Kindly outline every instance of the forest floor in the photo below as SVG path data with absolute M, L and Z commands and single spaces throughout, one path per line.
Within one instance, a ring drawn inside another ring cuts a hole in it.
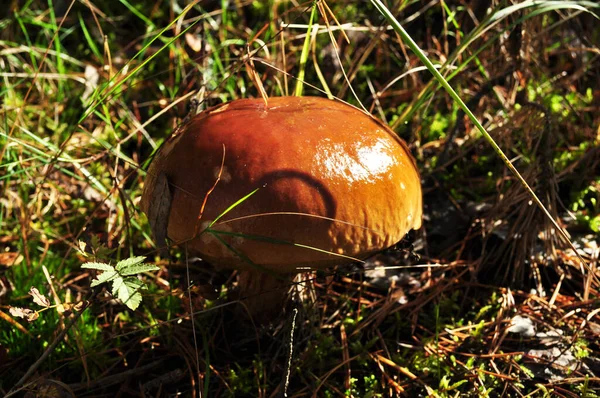
M 130 396 L 255 397 L 523 396 L 600 397 L 599 239 L 600 219 L 600 7 L 590 1 L 386 1 L 388 8 L 534 190 L 526 191 L 454 99 L 443 89 L 374 1 L 297 1 L 7 0 L 0 11 L 0 396 Z M 189 260 L 180 247 L 170 247 L 170 258 L 159 253 L 139 203 L 150 157 L 184 120 L 194 99 L 201 109 L 239 98 L 292 95 L 301 82 L 304 95 L 331 96 L 367 109 L 407 141 L 421 173 L 424 208 L 423 227 L 400 244 L 361 263 L 301 275 L 304 300 L 290 300 L 275 319 L 261 327 L 240 319 L 235 272 L 214 272 L 200 259 Z M 92 262 L 100 269 L 127 259 L 140 275 L 123 280 L 122 290 L 92 282 L 103 273 L 82 265 Z M 532 192 L 539 197 L 548 214 L 533 201 Z

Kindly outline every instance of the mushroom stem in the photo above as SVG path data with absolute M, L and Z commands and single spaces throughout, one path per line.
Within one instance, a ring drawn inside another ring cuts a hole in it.
M 261 322 L 273 319 L 276 313 L 281 312 L 284 306 L 294 276 L 290 274 L 281 274 L 276 276 L 257 270 L 245 270 L 238 273 L 238 294 L 240 299 L 247 309 L 250 316 L 256 321 Z

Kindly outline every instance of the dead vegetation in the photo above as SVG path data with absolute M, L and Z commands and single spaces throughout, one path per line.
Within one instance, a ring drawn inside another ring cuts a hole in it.
M 368 3 L 318 1 L 313 29 L 305 42 L 312 3 L 278 2 L 200 2 L 185 10 L 176 2 L 55 2 L 9 2 L 0 12 L 0 356 L 0 393 L 48 396 L 134 395 L 155 396 L 307 396 L 532 396 L 593 397 L 600 388 L 598 278 L 600 211 L 600 48 L 600 31 L 594 3 L 549 2 L 547 9 L 497 2 L 397 2 L 388 6 L 435 65 L 449 63 L 445 75 L 569 235 L 585 265 L 558 234 L 451 99 L 435 85 L 418 60 Z M 395 128 L 410 144 L 422 172 L 425 209 L 424 227 L 404 245 L 360 264 L 305 275 L 295 281 L 306 304 L 291 303 L 272 326 L 260 327 L 240 323 L 232 298 L 236 288 L 232 274 L 212 271 L 200 260 L 171 249 L 172 259 L 160 256 L 138 207 L 148 158 L 188 113 L 187 104 L 195 97 L 201 109 L 232 99 L 259 95 L 258 80 L 268 96 L 291 95 L 298 76 L 304 43 L 309 43 L 305 61 L 304 94 L 332 95 L 364 107 Z M 89 287 L 96 274 L 80 266 L 91 259 L 115 261 L 141 255 L 161 269 L 140 277 L 150 285 L 139 308 L 132 312 L 103 287 Z M 490 19 L 502 11 L 507 18 Z

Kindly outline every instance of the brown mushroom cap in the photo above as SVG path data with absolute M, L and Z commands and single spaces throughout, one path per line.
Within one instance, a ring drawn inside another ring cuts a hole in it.
M 248 260 L 254 264 L 279 273 L 299 272 L 306 268 L 323 268 L 349 260 L 345 257 L 364 258 L 401 240 L 408 231 L 421 226 L 422 200 L 419 173 L 405 143 L 386 126 L 371 116 L 345 103 L 314 97 L 280 97 L 269 99 L 268 105 L 258 99 L 238 100 L 212 108 L 196 116 L 160 148 L 149 168 L 141 205 L 147 215 L 151 200 L 157 200 L 154 192 L 158 177 L 162 172 L 167 178 L 172 196 L 167 235 L 176 243 L 187 242 L 187 248 L 214 265 L 242 269 L 253 269 Z M 206 232 L 206 227 L 230 207 L 255 189 L 259 189 L 224 215 Z M 206 204 L 201 219 L 196 221 L 206 196 Z M 208 195 L 220 173 L 220 180 Z

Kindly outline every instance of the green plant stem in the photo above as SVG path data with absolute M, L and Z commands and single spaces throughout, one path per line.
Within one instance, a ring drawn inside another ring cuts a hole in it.
M 502 160 L 511 172 L 528 192 L 531 198 L 550 221 L 554 227 L 565 241 L 576 254 L 580 261 L 582 268 L 581 270 L 585 275 L 584 268 L 590 273 L 590 268 L 574 246 L 570 240 L 566 232 L 557 222 L 552 216 L 523 177 L 513 165 L 508 158 L 460 97 L 419 47 L 385 5 L 379 0 L 370 0 L 378 10 L 392 26 L 402 39 L 418 57 L 441 85 L 458 104 L 492 147 L 495 152 Z

